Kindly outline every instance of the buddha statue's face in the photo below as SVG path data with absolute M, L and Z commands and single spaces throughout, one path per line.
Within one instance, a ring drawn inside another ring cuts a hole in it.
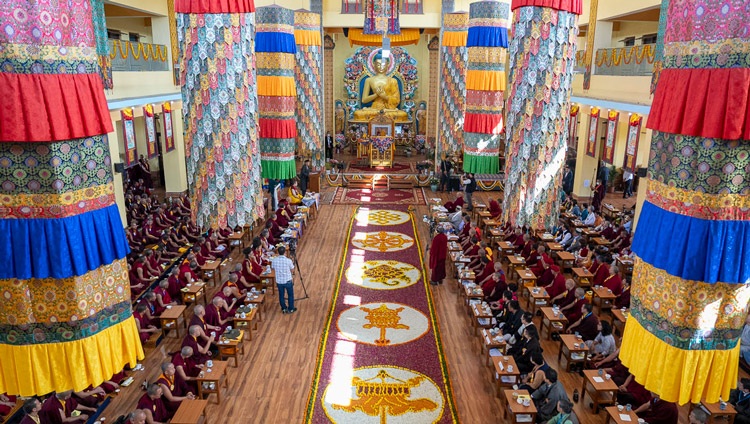
M 373 62 L 374 70 L 379 74 L 383 74 L 386 72 L 388 65 L 388 60 L 376 59 Z

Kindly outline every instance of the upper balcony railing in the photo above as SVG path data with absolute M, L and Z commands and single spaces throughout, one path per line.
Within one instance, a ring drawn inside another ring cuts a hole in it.
M 598 75 L 621 76 L 650 76 L 652 73 L 655 54 L 655 44 L 647 44 L 628 47 L 618 48 L 600 49 L 596 51 L 595 64 L 596 66 L 594 74 Z
M 400 14 L 423 14 L 423 4 L 424 0 L 403 0 L 399 2 L 400 4 Z M 342 0 L 341 10 L 341 14 L 361 14 L 364 10 L 364 0 Z
M 144 71 L 169 71 L 170 68 L 168 59 L 167 46 L 153 44 L 132 42 L 121 40 L 110 40 L 110 55 L 112 63 L 112 71 L 119 71 L 133 72 Z

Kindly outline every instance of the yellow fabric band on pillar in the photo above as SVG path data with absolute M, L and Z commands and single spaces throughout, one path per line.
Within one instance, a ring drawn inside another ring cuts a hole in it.
M 295 39 L 295 43 L 299 45 L 305 45 L 318 46 L 322 45 L 321 35 L 320 31 L 304 30 L 294 30 Z
M 259 96 L 296 96 L 296 83 L 294 77 L 266 76 L 259 76 L 257 78 L 257 87 Z
M 619 355 L 622 362 L 645 388 L 660 394 L 661 399 L 682 404 L 689 402 L 698 403 L 704 399 L 710 403 L 718 402 L 718 398 L 728 399 L 730 389 L 736 386 L 738 376 L 737 369 L 740 353 L 740 344 L 730 350 L 684 350 L 668 345 L 645 329 L 637 320 L 631 317 L 627 321 Z M 682 370 L 679 374 L 669 372 L 676 369 Z M 706 386 L 696 382 L 707 382 Z
M 468 70 L 466 80 L 466 88 L 469 90 L 494 91 L 505 91 L 506 87 L 506 77 L 504 72 L 496 71 Z
M 468 31 L 464 31 L 454 32 L 444 31 L 442 41 L 442 46 L 447 47 L 465 47 L 467 43 L 468 35 Z
M 145 358 L 134 319 L 132 317 L 87 338 L 71 342 L 13 346 L 0 343 L 0 393 L 16 394 L 23 396 L 43 395 L 53 391 L 82 390 L 90 385 L 97 386 L 122 370 L 126 365 L 135 366 L 138 360 Z

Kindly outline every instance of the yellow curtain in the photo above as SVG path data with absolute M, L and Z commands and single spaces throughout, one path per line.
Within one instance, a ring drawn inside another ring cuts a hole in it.
M 363 34 L 363 29 L 353 28 L 349 30 L 348 37 L 350 46 L 356 45 L 371 46 L 382 46 L 383 35 L 373 35 Z M 419 29 L 412 28 L 404 29 L 402 27 L 400 34 L 390 36 L 391 46 L 403 46 L 413 44 L 418 44 L 420 37 Z
M 466 78 L 466 88 L 469 90 L 496 91 L 505 91 L 506 87 L 506 77 L 504 72 L 496 71 L 468 70 Z
M 442 46 L 449 47 L 462 47 L 466 46 L 468 35 L 468 31 L 454 32 L 444 31 L 442 41 Z

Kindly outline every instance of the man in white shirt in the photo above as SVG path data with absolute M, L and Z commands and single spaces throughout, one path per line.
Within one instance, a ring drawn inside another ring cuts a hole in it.
M 633 195 L 632 188 L 633 181 L 634 177 L 633 173 L 628 169 L 624 167 L 623 176 L 623 181 L 624 187 L 623 198 L 626 199 Z
M 294 263 L 289 258 L 285 256 L 286 248 L 281 245 L 277 250 L 278 255 L 271 260 L 271 266 L 275 272 L 275 277 L 279 294 L 279 302 L 283 313 L 293 313 L 297 311 L 294 305 L 293 279 Z M 288 297 L 288 306 L 285 297 L 285 293 Z
M 589 212 L 586 218 L 583 222 L 585 226 L 593 226 L 596 220 L 596 217 L 593 206 L 589 206 Z

